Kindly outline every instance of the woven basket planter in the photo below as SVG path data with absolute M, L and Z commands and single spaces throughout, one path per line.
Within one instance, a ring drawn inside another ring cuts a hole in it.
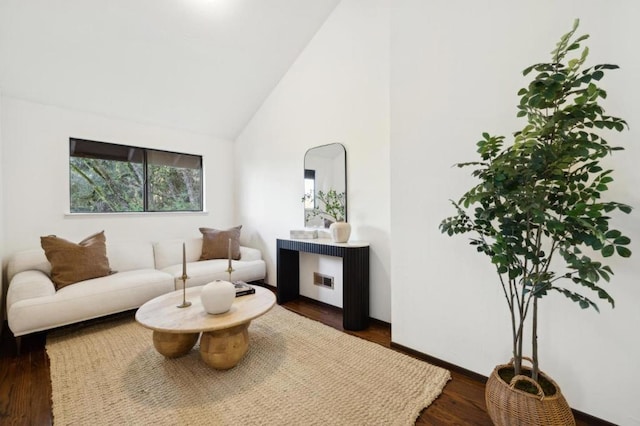
M 511 363 L 496 366 L 486 383 L 485 398 L 488 413 L 495 426 L 523 426 L 550 425 L 575 426 L 575 421 L 571 410 L 558 385 L 544 373 L 540 372 L 556 389 L 556 393 L 551 396 L 545 396 L 540 386 L 529 377 L 522 375 L 515 376 L 508 385 L 498 374 L 501 369 L 514 367 Z M 515 388 L 515 383 L 522 380 L 528 381 L 536 386 L 538 390 L 537 396 Z

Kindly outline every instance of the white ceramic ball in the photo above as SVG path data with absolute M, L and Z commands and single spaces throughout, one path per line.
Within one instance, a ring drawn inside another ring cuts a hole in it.
M 200 297 L 205 311 L 210 314 L 220 314 L 228 311 L 231 307 L 235 299 L 235 287 L 231 282 L 220 280 L 216 280 L 203 286 Z

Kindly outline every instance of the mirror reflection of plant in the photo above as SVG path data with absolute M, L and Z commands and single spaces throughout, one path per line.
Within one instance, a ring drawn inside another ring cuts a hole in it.
M 330 189 L 326 192 L 321 190 L 317 192 L 315 199 L 317 202 L 316 207 L 307 211 L 306 217 L 307 221 L 314 217 L 319 216 L 324 219 L 329 219 L 335 222 L 340 222 L 345 220 L 345 192 L 338 192 L 334 189 Z M 303 196 L 302 201 L 311 200 L 314 198 L 312 193 L 308 193 Z

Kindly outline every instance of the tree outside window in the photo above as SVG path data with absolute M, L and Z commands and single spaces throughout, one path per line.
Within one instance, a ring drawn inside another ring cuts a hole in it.
M 203 211 L 202 156 L 177 153 L 71 138 L 70 143 L 70 211 L 74 213 L 143 212 L 196 211 Z

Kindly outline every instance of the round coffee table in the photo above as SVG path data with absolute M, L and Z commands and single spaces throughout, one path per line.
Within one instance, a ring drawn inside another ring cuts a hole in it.
M 140 324 L 153 330 L 153 343 L 157 351 L 167 357 L 172 358 L 185 355 L 192 349 L 201 333 L 200 344 L 200 353 L 203 360 L 211 367 L 224 370 L 234 367 L 249 349 L 248 327 L 253 319 L 262 315 L 271 309 L 275 303 L 275 295 L 269 290 L 255 285 L 255 294 L 241 296 L 236 298 L 230 310 L 225 313 L 213 315 L 205 312 L 199 296 L 203 286 L 186 288 L 186 299 L 192 303 L 188 308 L 178 308 L 184 298 L 182 290 L 164 294 L 145 303 L 137 311 L 135 317 Z

